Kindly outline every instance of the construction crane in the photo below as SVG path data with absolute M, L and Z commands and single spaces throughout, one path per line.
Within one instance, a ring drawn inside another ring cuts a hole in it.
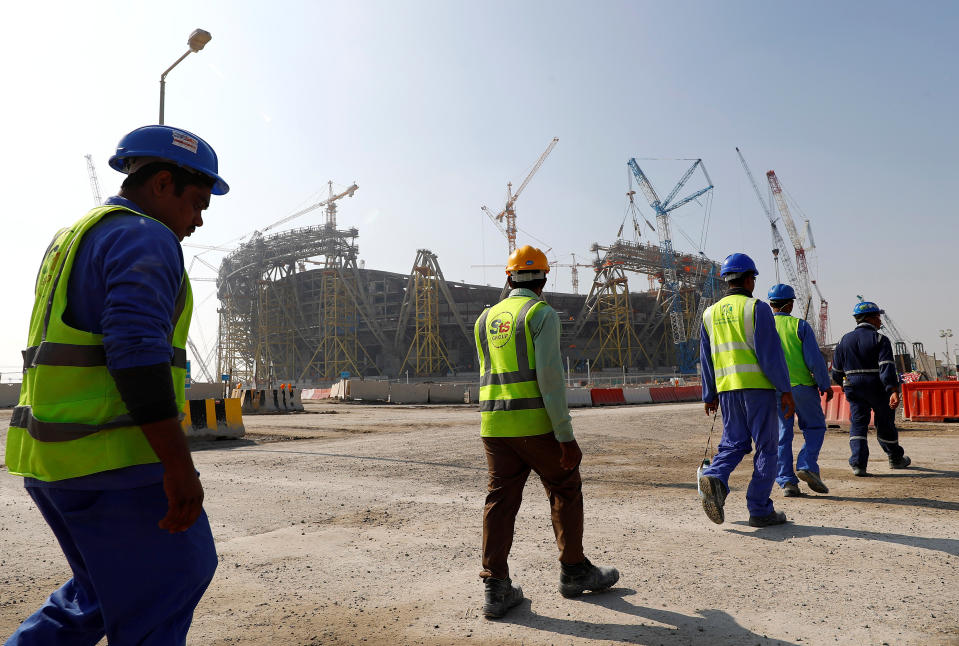
M 514 205 L 520 195 L 558 142 L 558 138 L 554 137 L 514 194 L 512 190 L 512 182 L 507 183 L 507 199 L 503 210 L 495 215 L 484 204 L 481 208 L 507 237 L 510 255 L 516 248 L 516 216 Z M 505 231 L 500 223 L 505 219 L 506 224 Z
M 886 310 L 881 315 L 881 319 L 885 328 L 891 333 L 893 342 L 908 344 L 908 340 L 901 332 Z M 857 295 L 858 302 L 863 302 L 864 299 L 862 295 Z
M 791 215 L 782 190 L 781 185 L 774 171 L 770 170 L 765 174 L 782 219 L 793 245 L 799 281 L 794 286 L 797 293 L 796 306 L 800 317 L 808 320 L 811 308 L 811 296 L 809 272 L 803 241 L 799 234 Z
M 714 187 L 700 159 L 696 159 L 664 200 L 660 200 L 650 181 L 634 158 L 630 158 L 628 165 L 650 205 L 656 213 L 657 231 L 659 236 L 663 277 L 662 294 L 669 316 L 673 341 L 677 349 L 677 363 L 681 374 L 694 372 L 698 354 L 695 332 L 688 334 L 684 320 L 683 307 L 669 225 L 669 213 L 710 191 Z M 698 168 L 701 169 L 708 185 L 673 203 L 673 200 Z M 700 305 L 704 305 L 704 293 L 700 297 Z M 697 326 L 699 321 L 693 320 L 692 325 Z
M 358 185 L 354 182 L 345 190 L 337 194 L 333 194 L 333 181 L 328 181 L 329 197 L 326 199 L 311 205 L 279 220 L 261 230 L 261 233 L 281 225 L 323 206 L 326 206 L 326 218 L 325 227 L 335 229 L 336 227 L 336 207 L 335 202 L 344 197 L 352 197 L 356 190 L 358 190 Z
M 556 267 L 569 267 L 571 270 L 571 281 L 573 293 L 579 295 L 579 287 L 578 268 L 594 268 L 594 264 L 577 263 L 575 253 L 570 253 L 572 259 L 572 263 L 565 263 L 551 262 L 550 265 Z
M 814 288 L 819 298 L 820 305 L 818 327 L 817 334 L 820 344 L 824 345 L 828 345 L 828 302 L 824 298 L 818 286 L 817 281 L 813 279 L 809 281 Z
M 91 155 L 87 154 L 85 157 L 87 164 L 88 175 L 91 188 L 94 199 L 95 206 L 102 206 L 102 200 L 100 188 L 93 160 Z

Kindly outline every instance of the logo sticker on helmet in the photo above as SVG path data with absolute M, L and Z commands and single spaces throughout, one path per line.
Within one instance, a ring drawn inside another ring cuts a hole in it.
M 489 342 L 493 347 L 500 348 L 507 344 L 510 340 L 513 334 L 514 322 L 513 315 L 508 312 L 503 312 L 495 319 L 488 323 L 488 336 Z
M 183 132 L 175 130 L 171 132 L 173 137 L 172 144 L 185 149 L 192 153 L 196 154 L 198 149 L 198 140 Z

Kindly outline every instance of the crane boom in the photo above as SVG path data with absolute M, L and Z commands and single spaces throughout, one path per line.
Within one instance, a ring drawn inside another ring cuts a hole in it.
M 323 206 L 334 206 L 332 220 L 328 209 L 327 225 L 331 226 L 335 229 L 335 207 L 334 202 L 344 197 L 352 197 L 356 190 L 358 190 L 358 185 L 354 183 L 344 191 L 335 195 L 332 194 L 332 182 L 329 182 L 330 188 L 330 197 L 298 211 L 262 229 L 263 233 L 264 232 L 281 225 Z
M 779 181 L 774 171 L 770 170 L 766 175 L 781 217 L 786 227 L 794 248 L 797 268 L 800 282 L 795 286 L 798 292 L 797 297 L 798 312 L 802 318 L 807 319 L 810 312 L 811 296 L 809 286 L 809 271 L 802 239 L 799 235 L 787 204 Z
M 87 165 L 89 180 L 92 192 L 94 198 L 95 206 L 102 206 L 102 201 L 101 192 L 98 179 L 92 157 L 89 153 L 85 157 Z

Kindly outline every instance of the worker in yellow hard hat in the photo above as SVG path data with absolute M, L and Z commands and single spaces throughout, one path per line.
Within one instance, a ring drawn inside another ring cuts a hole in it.
M 487 618 L 499 618 L 523 600 L 522 589 L 511 582 L 507 560 L 512 543 L 515 518 L 521 504 L 524 486 L 531 470 L 537 471 L 547 491 L 552 509 L 552 519 L 561 565 L 559 592 L 565 597 L 575 597 L 586 591 L 601 591 L 615 584 L 620 574 L 614 568 L 593 566 L 583 552 L 583 503 L 579 465 L 582 455 L 573 434 L 560 351 L 560 323 L 556 311 L 541 299 L 550 267 L 543 251 L 526 245 L 511 253 L 506 268 L 510 290 L 509 297 L 483 311 L 473 327 L 479 356 L 481 432 L 488 464 L 489 482 L 484 514 L 482 573 L 485 584 L 483 612 Z

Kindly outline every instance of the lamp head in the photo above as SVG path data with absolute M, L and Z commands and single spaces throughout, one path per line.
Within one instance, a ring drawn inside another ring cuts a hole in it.
M 188 45 L 191 51 L 195 53 L 203 49 L 206 44 L 212 39 L 212 35 L 209 32 L 202 29 L 196 29 L 191 34 L 188 40 Z

